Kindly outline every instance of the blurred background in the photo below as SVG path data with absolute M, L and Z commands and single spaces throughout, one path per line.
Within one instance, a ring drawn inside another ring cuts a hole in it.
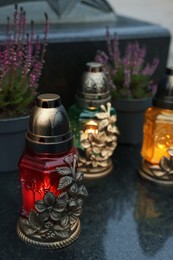
M 106 0 L 114 10 L 116 14 L 129 17 L 134 18 L 148 22 L 155 23 L 160 25 L 166 28 L 170 31 L 171 37 L 173 34 L 173 0 L 144 0 L 146 1 L 140 0 Z M 49 20 L 55 24 L 57 20 L 57 14 L 53 11 L 52 6 L 56 6 L 55 5 L 56 0 L 50 0 L 44 1 L 34 0 L 36 1 L 30 0 L 31 1 L 23 0 L 18 1 L 12 0 L 0 0 L 0 24 L 6 22 L 6 16 L 13 13 L 14 3 L 17 3 L 23 6 L 27 12 L 27 16 L 28 20 L 32 19 L 35 21 L 40 21 L 45 18 L 41 15 L 42 11 L 47 12 L 49 16 Z M 168 64 L 173 66 L 173 43 L 172 40 L 170 46 Z M 58 4 L 60 7 L 66 2 L 72 2 L 69 4 L 74 5 L 71 3 L 76 1 L 57 0 Z M 98 0 L 95 2 L 100 2 L 103 0 Z M 93 0 L 89 2 L 94 2 Z
M 58 93 L 64 101 L 64 105 L 68 108 L 74 101 L 75 91 L 82 73 L 85 69 L 86 62 L 93 61 L 98 50 L 106 51 L 106 39 L 105 34 L 108 25 L 112 39 L 116 32 L 120 41 L 120 48 L 123 52 L 128 41 L 138 41 L 141 46 L 145 46 L 147 50 L 146 62 L 150 62 L 154 57 L 158 57 L 160 61 L 157 71 L 153 74 L 153 79 L 157 82 L 163 74 L 166 66 L 173 66 L 173 44 L 171 38 L 173 34 L 173 0 L 118 0 L 41 0 L 22 0 L 18 1 L 14 0 L 0 0 L 0 36 L 2 38 L 7 16 L 13 19 L 14 4 L 18 4 L 19 7 L 23 7 L 26 12 L 28 24 L 33 19 L 35 24 L 35 34 L 43 37 L 44 20 L 44 13 L 48 13 L 50 28 L 48 35 L 48 44 L 45 59 L 45 63 L 38 91 L 43 93 L 50 92 Z
M 119 15 L 124 15 L 129 17 L 138 19 L 154 23 L 159 24 L 166 28 L 170 31 L 171 37 L 172 39 L 173 33 L 173 1 L 171 0 L 144 0 L 146 1 L 140 0 L 108 0 L 109 2 L 117 13 Z M 169 53 L 168 64 L 169 66 L 173 66 L 173 42 L 171 39 L 171 43 Z

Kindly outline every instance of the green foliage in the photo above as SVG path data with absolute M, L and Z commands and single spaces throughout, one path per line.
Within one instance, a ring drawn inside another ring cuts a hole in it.
M 28 113 L 28 110 L 33 101 L 34 97 L 32 90 L 29 86 L 28 81 L 29 81 L 29 77 L 28 76 L 22 77 L 22 73 L 21 70 L 12 66 L 12 67 L 9 68 L 7 72 L 2 79 L 0 83 L 0 111 L 1 117 L 13 116 L 24 115 Z
M 152 89 L 149 84 L 150 80 L 150 77 L 146 75 L 140 74 L 131 74 L 131 80 L 129 86 L 129 88 L 122 88 L 122 87 L 124 83 L 124 71 L 123 69 L 119 69 L 116 74 L 116 75 L 112 77 L 113 82 L 116 87 L 116 91 L 115 89 L 112 89 L 111 93 L 113 98 L 120 98 L 118 97 L 125 98 L 145 98 L 153 95 L 152 90 Z
M 153 95 L 152 90 L 149 85 L 150 77 L 146 75 L 141 74 L 137 74 L 137 75 L 132 74 L 131 77 L 130 88 L 132 92 L 132 96 L 136 98 L 144 98 Z

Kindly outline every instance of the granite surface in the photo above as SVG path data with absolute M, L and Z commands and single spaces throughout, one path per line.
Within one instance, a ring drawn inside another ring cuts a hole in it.
M 63 249 L 55 250 L 50 250 L 33 247 L 25 244 L 19 240 L 16 234 L 16 227 L 20 206 L 20 189 L 17 172 L 0 174 L 0 259 L 3 260 L 35 260 L 39 259 L 78 260 L 128 260 L 147 259 L 168 260 L 173 259 L 173 193 L 173 189 L 152 184 L 143 180 L 138 174 L 138 169 L 140 162 L 140 146 L 131 146 L 119 145 L 113 156 L 114 170 L 108 177 L 97 181 L 91 181 L 86 183 L 90 195 L 85 203 L 83 213 L 81 217 L 81 235 L 74 243 Z

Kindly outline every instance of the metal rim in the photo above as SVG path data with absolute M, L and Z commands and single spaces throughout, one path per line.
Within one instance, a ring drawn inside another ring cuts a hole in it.
M 157 178 L 156 177 L 152 177 L 150 174 L 146 172 L 144 168 L 141 166 L 139 170 L 140 176 L 143 177 L 143 178 L 158 184 L 168 186 L 173 186 L 173 181 L 170 181 Z
M 92 169 L 88 171 L 84 172 L 84 179 L 87 180 L 94 180 L 99 179 L 105 177 L 111 173 L 113 168 L 113 165 L 111 159 L 108 164 L 108 167 L 104 168 L 102 169 L 104 170 L 100 170 L 100 167 L 95 169 L 95 171 L 92 171 Z
M 24 234 L 20 227 L 20 218 L 17 224 L 17 234 L 20 239 L 24 242 L 28 244 L 35 245 L 33 246 L 38 246 L 43 248 L 52 249 L 56 249 L 65 247 L 72 243 L 79 237 L 80 233 L 80 220 L 78 219 L 77 223 L 75 225 L 74 230 L 70 237 L 60 241 L 54 242 L 43 242 L 36 240 L 30 238 Z

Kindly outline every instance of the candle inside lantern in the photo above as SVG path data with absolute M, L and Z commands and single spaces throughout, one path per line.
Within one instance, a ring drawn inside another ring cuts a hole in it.
M 56 167 L 60 166 L 66 166 L 63 160 L 65 156 L 77 152 L 75 147 L 74 147 L 67 152 L 69 153 L 51 154 L 46 153 L 44 154 L 35 154 L 27 149 L 23 155 L 20 161 L 20 179 L 21 183 L 22 199 L 21 216 L 28 217 L 30 211 L 35 209 L 35 202 L 43 199 L 44 195 L 48 192 L 53 192 L 57 196 L 62 192 L 57 189 L 60 177 L 57 173 Z
M 105 75 L 102 70 L 102 65 L 99 63 L 91 62 L 86 64 L 87 70 L 83 74 L 75 97 L 77 102 L 73 105 L 72 105 L 69 111 L 69 115 L 74 136 L 75 144 L 79 152 L 79 168 L 84 174 L 85 178 L 90 179 L 95 179 L 103 177 L 110 173 L 112 169 L 111 157 L 117 144 L 117 140 L 118 130 L 115 124 L 116 122 L 116 113 L 110 102 L 111 96 L 109 86 Z
M 87 134 L 91 133 L 92 134 L 97 134 L 98 132 L 98 125 L 95 121 L 91 120 L 92 121 L 87 122 L 84 127 L 85 127 L 84 133 L 85 132 Z
M 158 164 L 162 156 L 169 156 L 167 151 L 170 146 L 173 146 L 173 117 L 172 110 L 165 109 L 161 109 L 156 107 L 147 109 L 145 116 L 144 133 L 144 135 L 143 144 L 141 153 L 143 157 L 144 158 L 148 161 L 153 164 Z
M 140 174 L 144 177 L 152 181 L 163 184 L 168 185 L 172 185 L 173 183 L 172 179 L 173 163 L 173 100 L 173 68 L 167 68 L 164 76 L 159 82 L 157 91 L 153 99 L 153 106 L 147 109 L 145 113 L 144 128 L 144 134 L 142 147 L 141 154 L 143 158 L 140 170 Z
M 79 184 L 83 177 L 83 173 L 78 171 L 78 153 L 76 147 L 73 146 L 73 138 L 72 133 L 69 127 L 69 122 L 67 114 L 62 104 L 59 96 L 55 94 L 44 94 L 37 97 L 37 104 L 33 109 L 31 113 L 29 127 L 26 136 L 26 148 L 20 160 L 19 164 L 22 198 L 21 212 L 17 226 L 17 232 L 19 237 L 27 243 L 49 248 L 58 248 L 66 246 L 76 240 L 80 233 L 80 222 L 79 217 L 82 211 L 83 197 L 87 196 L 87 191 L 84 185 Z

